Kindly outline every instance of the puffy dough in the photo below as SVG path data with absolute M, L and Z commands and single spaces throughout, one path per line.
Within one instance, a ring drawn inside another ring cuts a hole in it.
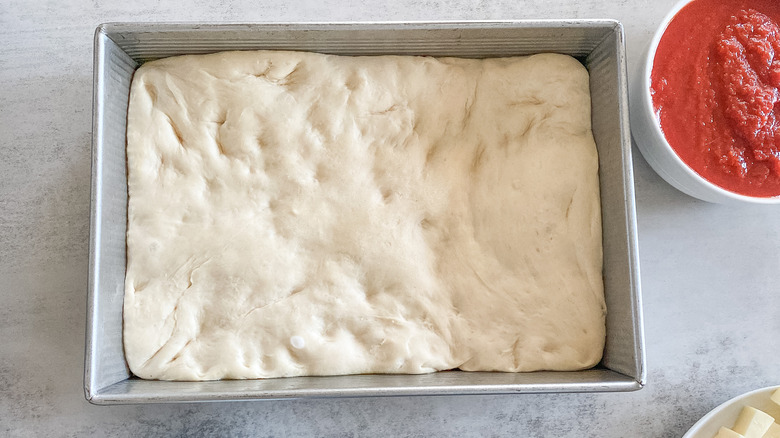
M 129 196 L 123 342 L 129 367 L 141 379 L 200 380 L 370 373 L 423 373 L 449 369 L 494 371 L 577 370 L 594 366 L 601 358 L 605 336 L 598 161 L 590 126 L 590 101 L 587 70 L 573 58 L 554 54 L 479 60 L 401 56 L 345 57 L 309 53 L 260 51 L 169 58 L 143 64 L 133 78 L 128 114 L 127 147 Z

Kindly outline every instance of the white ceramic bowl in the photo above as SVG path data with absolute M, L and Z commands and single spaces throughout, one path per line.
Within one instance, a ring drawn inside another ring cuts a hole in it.
M 652 69 L 657 47 L 669 23 L 682 8 L 692 0 L 683 0 L 676 5 L 663 20 L 654 35 L 647 49 L 640 60 L 638 70 L 632 80 L 629 96 L 630 104 L 630 118 L 632 135 L 644 158 L 661 177 L 674 187 L 689 195 L 708 202 L 730 204 L 780 204 L 780 196 L 770 198 L 745 196 L 724 189 L 703 178 L 684 163 L 668 143 L 660 127 L 660 123 L 654 112 L 650 90 Z
M 720 405 L 701 418 L 682 438 L 711 438 L 716 434 L 721 426 L 729 428 L 732 428 L 743 407 L 750 406 L 760 410 L 769 410 L 768 408 L 772 403 L 770 399 L 771 394 L 780 387 L 780 386 L 772 386 L 752 391 L 733 398 Z

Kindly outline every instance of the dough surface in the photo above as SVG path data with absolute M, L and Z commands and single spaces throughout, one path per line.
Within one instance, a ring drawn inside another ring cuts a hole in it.
M 553 54 L 479 60 L 401 56 L 349 57 L 293 52 L 227 52 L 209 55 L 176 57 L 145 63 L 132 81 L 127 130 L 128 192 L 127 268 L 124 307 L 124 346 L 130 370 L 142 379 L 199 380 L 370 373 L 422 373 L 451 369 L 494 371 L 577 370 L 595 366 L 602 356 L 605 334 L 598 159 L 591 131 L 588 72 L 575 58 Z

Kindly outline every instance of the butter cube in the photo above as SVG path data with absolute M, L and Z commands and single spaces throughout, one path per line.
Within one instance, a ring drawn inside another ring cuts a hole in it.
M 776 423 L 773 423 L 769 428 L 762 438 L 780 438 L 780 424 Z
M 773 402 L 777 405 L 780 406 L 780 389 L 778 389 L 774 391 L 770 398 L 772 402 Z
M 780 405 L 777 405 L 773 403 L 767 403 L 763 408 L 762 410 L 766 413 L 774 417 L 776 423 L 780 423 Z
M 725 427 L 721 427 L 718 432 L 713 438 L 745 438 L 740 434 L 732 430 Z
M 733 428 L 734 431 L 741 434 L 746 438 L 762 438 L 763 436 L 774 422 L 774 417 L 750 406 L 744 407 Z

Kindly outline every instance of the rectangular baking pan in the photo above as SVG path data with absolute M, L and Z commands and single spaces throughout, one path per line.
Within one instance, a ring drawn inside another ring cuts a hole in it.
M 621 23 L 611 20 L 480 21 L 476 22 L 205 24 L 112 23 L 100 25 L 95 32 L 90 254 L 85 366 L 85 396 L 93 404 L 111 404 L 319 397 L 633 391 L 644 386 L 645 368 L 631 151 L 628 122 L 624 38 Z M 127 196 L 125 141 L 129 87 L 134 70 L 143 62 L 174 55 L 257 49 L 296 50 L 345 55 L 397 54 L 483 58 L 550 52 L 569 54 L 580 60 L 589 69 L 592 100 L 592 126 L 599 154 L 603 233 L 605 295 L 608 307 L 606 348 L 602 362 L 594 369 L 577 372 L 498 373 L 448 371 L 425 375 L 370 375 L 284 378 L 261 380 L 194 382 L 144 381 L 131 375 L 124 360 L 122 334 L 122 312 L 126 255 L 125 243 Z

